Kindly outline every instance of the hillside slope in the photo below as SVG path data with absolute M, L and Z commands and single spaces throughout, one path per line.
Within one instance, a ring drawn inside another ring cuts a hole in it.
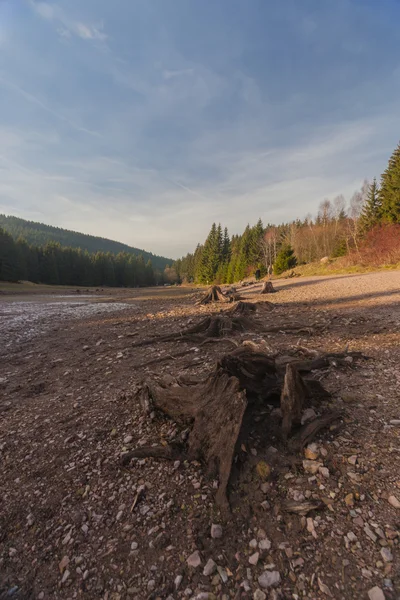
M 0 216 L 0 227 L 11 234 L 15 240 L 22 236 L 29 244 L 41 246 L 51 241 L 57 242 L 66 247 L 80 248 L 94 254 L 96 251 L 109 252 L 116 254 L 123 252 L 131 253 L 135 255 L 142 254 L 146 262 L 150 259 L 154 267 L 163 270 L 168 264 L 172 264 L 172 260 L 122 243 L 104 238 L 81 233 L 19 218 L 12 216 L 1 215 Z

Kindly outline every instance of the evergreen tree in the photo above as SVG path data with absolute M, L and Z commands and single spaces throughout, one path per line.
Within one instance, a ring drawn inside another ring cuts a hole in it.
M 295 256 L 294 257 L 294 252 L 293 248 L 289 245 L 284 244 L 281 248 L 277 256 L 274 266 L 274 272 L 278 275 L 296 266 L 297 260 Z
M 400 142 L 389 160 L 388 166 L 381 178 L 381 182 L 379 196 L 381 204 L 382 214 L 382 221 L 390 223 L 400 223 Z
M 382 215 L 382 207 L 376 179 L 375 178 L 369 188 L 367 199 L 364 205 L 361 213 L 359 223 L 360 229 L 364 234 L 380 222 Z

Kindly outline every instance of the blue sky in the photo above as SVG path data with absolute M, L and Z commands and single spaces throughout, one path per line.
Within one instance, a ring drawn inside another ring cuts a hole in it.
M 62 0 L 54 1 L 0 0 L 0 212 L 123 241 L 173 258 L 193 249 L 206 235 L 213 221 L 222 221 L 234 234 L 259 218 L 275 223 L 316 212 L 320 200 L 343 193 L 348 199 L 364 180 L 380 174 L 400 137 L 400 2 L 396 0 L 121 0 Z

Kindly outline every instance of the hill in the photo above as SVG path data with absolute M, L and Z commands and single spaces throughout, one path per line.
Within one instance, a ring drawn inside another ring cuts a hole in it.
M 117 254 L 121 252 L 127 252 L 137 256 L 141 254 L 146 262 L 150 259 L 154 267 L 163 270 L 168 264 L 172 264 L 172 260 L 122 243 L 104 238 L 81 233 L 19 218 L 12 216 L 0 215 L 0 227 L 9 233 L 15 240 L 22 236 L 30 245 L 42 246 L 51 241 L 60 243 L 62 247 L 80 248 L 91 253 L 99 251 Z

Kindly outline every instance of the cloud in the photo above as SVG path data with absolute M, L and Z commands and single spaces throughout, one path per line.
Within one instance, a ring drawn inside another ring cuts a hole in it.
M 195 69 L 189 68 L 186 69 L 176 70 L 167 70 L 167 69 L 163 71 L 163 78 L 166 80 L 172 79 L 172 78 L 184 76 L 188 75 L 192 75 Z
M 77 124 L 58 112 L 54 110 L 35 96 L 19 86 L 8 80 L 4 78 L 0 75 L 0 85 L 3 85 L 24 98 L 29 102 L 36 105 L 59 120 L 64 122 L 74 129 L 80 132 L 96 137 L 101 137 L 101 134 L 95 131 L 90 130 Z
M 95 24 L 89 24 L 71 19 L 58 5 L 51 5 L 45 2 L 37 2 L 33 0 L 30 0 L 30 4 L 34 11 L 42 18 L 48 21 L 53 21 L 62 25 L 58 27 L 57 32 L 61 37 L 68 38 L 74 35 L 84 40 L 90 40 L 105 41 L 108 37 L 104 30 L 104 25 L 102 22 Z

